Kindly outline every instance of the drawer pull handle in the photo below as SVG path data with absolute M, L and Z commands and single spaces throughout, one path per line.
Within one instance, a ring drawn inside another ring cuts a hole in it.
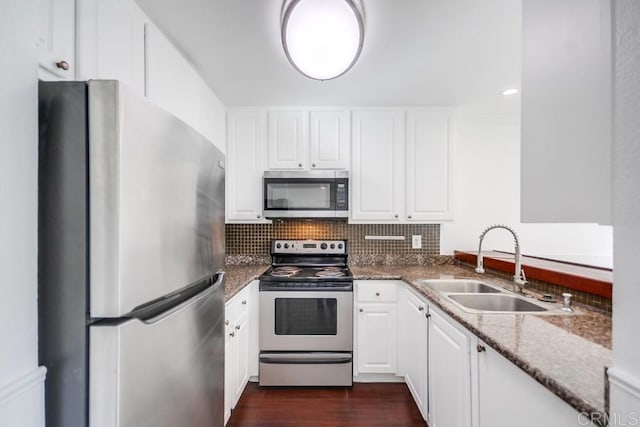
M 236 325 L 235 328 L 236 330 L 240 330 L 241 329 L 241 325 Z
M 241 304 L 243 305 L 247 305 L 247 300 L 243 300 Z
M 484 346 L 480 344 L 479 343 L 476 347 L 478 353 L 483 352 L 487 351 L 486 350 L 485 346 Z
M 228 326 L 230 322 L 228 321 L 230 320 L 225 320 L 225 326 Z
M 420 311 L 424 311 L 424 307 L 419 307 L 418 310 Z
M 380 292 L 376 292 L 376 296 L 380 296 Z
M 230 337 L 234 337 L 235 335 L 234 331 L 233 333 L 232 331 L 229 335 Z
M 431 314 L 427 313 L 425 315 L 426 318 L 430 318 L 431 316 Z
M 364 309 L 362 308 L 359 309 L 360 312 L 364 312 Z

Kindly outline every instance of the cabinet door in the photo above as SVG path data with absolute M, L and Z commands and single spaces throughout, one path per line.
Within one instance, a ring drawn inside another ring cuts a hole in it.
M 262 175 L 265 168 L 264 161 L 264 155 L 266 140 L 266 113 L 251 111 L 234 111 L 227 114 L 227 144 L 226 183 L 226 222 L 251 222 L 260 221 L 262 217 Z
M 273 112 L 269 112 L 269 137 L 268 141 L 269 159 L 268 165 L 270 169 L 302 169 L 307 167 L 306 160 L 306 147 L 308 143 L 306 113 L 295 111 L 277 111 Z
M 577 426 L 591 425 L 585 416 L 580 416 L 578 412 L 501 355 L 481 341 L 480 344 L 485 351 L 478 352 L 478 391 L 480 427 L 509 427 L 515 425 L 522 427 L 555 426 Z
M 402 356 L 403 367 L 406 383 L 414 398 L 425 419 L 428 414 L 427 383 L 428 376 L 427 361 L 427 319 L 425 315 L 427 311 L 427 306 L 424 301 L 408 290 L 404 289 L 404 296 L 400 314 L 401 318 L 400 330 L 401 344 L 400 349 Z
M 443 317 L 431 310 L 429 321 L 429 342 L 428 346 L 429 372 L 429 413 L 430 427 L 468 427 L 471 423 L 471 399 L 470 395 L 471 383 L 470 369 L 469 338 L 452 325 Z
M 403 111 L 354 111 L 352 118 L 353 151 L 352 166 L 352 187 L 351 204 L 352 208 L 351 219 L 355 221 L 376 221 L 395 222 L 404 217 L 404 179 L 405 175 L 404 161 L 405 119 Z
M 76 25 L 75 21 L 76 11 L 75 0 L 38 0 L 38 37 L 37 42 L 39 65 L 39 78 L 43 80 L 75 80 L 76 59 L 75 54 Z M 65 62 L 67 70 L 65 70 Z
M 407 114 L 407 137 L 406 170 L 407 176 L 406 183 L 407 187 L 406 196 L 407 219 L 413 221 L 435 221 L 452 219 L 452 206 L 451 181 L 452 171 L 450 131 L 450 110 L 433 108 L 428 110 L 412 111 Z
M 197 130 L 200 119 L 199 91 L 202 90 L 201 79 L 188 62 L 163 34 L 152 23 L 147 23 L 145 27 L 146 47 L 146 82 L 147 86 L 146 91 L 148 97 L 157 105 L 176 116 Z
M 249 378 L 249 346 L 250 340 L 249 313 L 245 311 L 234 323 L 235 354 L 233 355 L 235 362 L 233 392 L 233 407 L 235 407 L 240 398 Z
M 359 303 L 357 323 L 357 373 L 397 373 L 397 304 Z
M 311 169 L 347 169 L 349 165 L 349 151 L 350 146 L 349 131 L 348 113 L 343 111 L 317 111 L 310 113 L 310 133 L 309 140 Z
M 145 95 L 145 24 L 149 21 L 133 0 L 82 0 L 78 5 L 78 78 L 82 80 L 95 79 L 114 79 L 123 82 L 141 95 Z
M 225 368 L 224 391 L 224 411 L 225 425 L 230 417 L 233 404 L 234 379 L 236 378 L 235 371 L 235 339 L 234 326 L 229 318 L 229 314 L 227 309 L 225 324 Z

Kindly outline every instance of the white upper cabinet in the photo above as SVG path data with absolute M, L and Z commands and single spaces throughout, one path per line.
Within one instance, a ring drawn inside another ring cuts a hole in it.
M 430 221 L 452 219 L 452 171 L 450 127 L 451 110 L 434 108 L 429 110 L 409 111 L 407 115 L 406 178 L 406 198 L 407 220 Z
M 146 78 L 147 86 L 147 96 L 156 104 L 193 126 L 199 119 L 198 100 L 198 83 L 199 77 L 188 63 L 166 37 L 154 25 L 146 25 L 146 44 L 147 72 Z
M 349 116 L 347 112 L 343 111 L 311 111 L 309 114 L 310 129 L 309 142 L 310 164 L 310 169 L 348 169 L 349 165 L 350 144 L 349 125 Z
M 115 79 L 125 83 L 140 95 L 145 95 L 145 25 L 149 21 L 134 1 L 130 0 L 82 0 L 78 5 L 78 78 L 82 80 L 95 79 Z
M 38 77 L 43 80 L 75 80 L 76 57 L 75 53 L 76 33 L 76 0 L 38 0 L 38 37 L 37 41 L 39 65 Z
M 364 111 L 352 111 L 352 148 L 353 152 L 351 181 L 351 220 L 360 220 L 397 221 L 404 216 L 404 152 L 405 130 L 405 114 L 401 111 L 368 110 Z
M 395 110 L 353 111 L 353 146 L 351 192 L 351 221 L 356 222 L 434 222 L 452 219 L 452 155 L 450 131 L 451 110 L 446 108 L 427 108 L 418 110 L 408 110 L 405 121 L 405 112 Z
M 593 222 L 611 225 L 612 148 L 611 137 L 611 0 L 523 0 L 523 39 L 521 123 L 522 128 L 521 159 L 521 218 L 523 222 Z
M 223 151 L 225 144 L 225 110 L 223 105 L 213 92 L 191 65 L 164 35 L 153 24 L 147 23 L 145 27 L 146 47 L 146 94 L 153 102 L 179 118 L 191 126 Z
M 267 132 L 267 113 L 258 111 L 230 111 L 227 116 L 226 181 L 226 222 L 253 222 L 262 220 L 262 177 L 265 166 L 265 155 Z
M 269 160 L 268 165 L 269 169 L 304 169 L 308 167 L 306 153 L 308 142 L 307 115 L 303 112 L 299 111 L 272 111 L 268 113 L 269 120 L 268 156 Z
M 268 150 L 269 156 L 268 169 L 281 170 L 347 169 L 349 165 L 349 128 L 348 113 L 344 111 L 268 111 L 269 127 Z

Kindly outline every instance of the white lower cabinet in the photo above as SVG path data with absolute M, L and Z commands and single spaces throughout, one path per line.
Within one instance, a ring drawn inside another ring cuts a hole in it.
M 399 328 L 399 373 L 405 377 L 405 381 L 414 399 L 424 418 L 428 418 L 428 371 L 427 367 L 428 323 L 428 307 L 425 301 L 407 288 L 402 289 L 401 297 L 398 302 L 400 327 Z
M 399 373 L 403 375 L 416 403 L 430 427 L 535 427 L 539 426 L 566 427 L 592 425 L 573 408 L 458 323 L 442 312 L 405 284 L 399 293 Z
M 556 427 L 565 427 L 591 425 L 585 416 L 580 416 L 578 412 L 497 352 L 479 340 L 480 350 L 477 354 L 478 361 L 477 365 L 479 410 L 479 427 L 508 427 L 516 425 L 520 427 L 537 427 L 541 426 Z
M 383 281 L 369 280 L 367 281 L 355 281 L 356 295 L 355 338 L 355 361 L 354 374 L 395 374 L 397 370 L 398 334 L 397 303 L 398 281 Z
M 257 343 L 255 330 L 257 326 L 255 320 L 258 308 L 255 292 L 257 288 L 257 281 L 254 281 L 226 303 L 225 308 L 225 413 L 225 423 L 227 422 L 244 389 L 255 369 L 255 360 L 257 360 Z
M 471 385 L 470 340 L 468 336 L 459 330 L 443 316 L 431 308 L 430 313 L 428 331 L 429 387 L 429 413 L 430 427 L 462 427 L 471 425 Z

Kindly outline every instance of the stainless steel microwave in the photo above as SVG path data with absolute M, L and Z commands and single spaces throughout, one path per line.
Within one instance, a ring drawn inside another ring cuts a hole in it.
M 283 218 L 339 218 L 346 219 L 349 215 L 349 177 L 347 171 L 265 171 L 263 177 L 263 217 L 272 219 Z

